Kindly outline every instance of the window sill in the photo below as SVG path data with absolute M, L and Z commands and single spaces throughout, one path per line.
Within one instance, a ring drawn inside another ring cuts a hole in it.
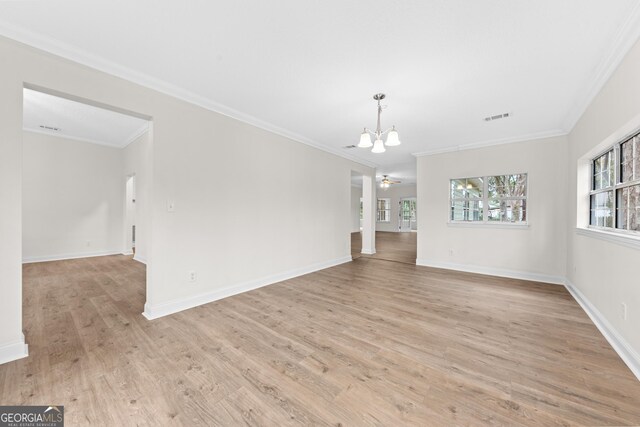
M 575 229 L 577 235 L 589 237 L 629 247 L 636 249 L 640 249 L 640 236 L 634 236 L 616 232 L 613 232 L 592 228 L 579 227 Z
M 471 228 L 480 228 L 503 229 L 529 229 L 529 223 L 498 223 L 488 222 L 456 221 L 449 221 L 446 225 L 450 227 Z

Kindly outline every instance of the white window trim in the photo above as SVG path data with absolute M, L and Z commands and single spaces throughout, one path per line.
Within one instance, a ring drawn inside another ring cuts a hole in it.
M 453 198 L 451 194 L 451 190 L 449 187 L 449 208 L 447 226 L 465 226 L 489 228 L 529 228 L 529 210 L 528 206 L 529 192 L 529 186 L 528 182 L 529 174 L 524 172 L 519 173 L 497 174 L 465 177 L 467 178 L 483 178 L 483 198 L 473 198 L 473 200 L 479 200 L 483 202 L 483 221 L 477 221 L 451 220 L 451 209 Z M 501 198 L 501 200 L 520 200 L 524 199 L 527 203 L 526 216 L 528 220 L 521 222 L 488 221 L 488 214 L 489 206 L 488 202 L 489 198 L 484 196 L 488 194 L 488 182 L 487 178 L 491 176 L 518 175 L 516 174 L 526 174 L 526 192 L 525 197 L 509 197 Z M 457 178 L 449 178 L 449 186 L 452 180 Z
M 454 221 L 450 220 L 447 222 L 447 226 L 457 228 L 477 228 L 475 227 L 484 228 L 507 229 L 527 229 L 531 226 L 525 222 L 512 223 L 508 222 L 504 222 L 467 221 Z
M 589 226 L 587 227 L 577 227 L 575 230 L 576 234 L 587 237 L 601 240 L 628 247 L 640 250 L 640 235 L 625 233 L 622 232 L 627 230 L 610 231 L 614 229 L 590 226 Z

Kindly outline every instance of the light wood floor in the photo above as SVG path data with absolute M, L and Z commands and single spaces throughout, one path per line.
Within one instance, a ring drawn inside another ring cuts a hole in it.
M 413 232 L 386 232 L 376 231 L 376 254 L 370 255 L 361 254 L 362 244 L 361 232 L 351 233 L 351 250 L 352 258 L 366 257 L 391 261 L 406 263 L 415 265 L 417 254 L 417 233 Z
M 141 317 L 144 299 L 144 267 L 125 255 L 25 265 L 24 270 L 24 317 L 30 357 L 0 366 L 0 404 L 64 404 L 68 425 L 317 425 L 348 426 L 371 425 L 399 426 L 506 425 L 640 425 L 640 385 L 569 294 L 560 286 L 446 271 L 366 258 L 233 297 L 153 321 Z

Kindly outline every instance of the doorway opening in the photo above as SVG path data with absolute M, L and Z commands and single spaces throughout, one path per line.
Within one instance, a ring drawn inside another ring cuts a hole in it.
M 149 217 L 153 127 L 151 117 L 25 83 L 23 90 L 22 175 L 23 326 L 27 340 L 33 347 L 46 346 L 47 339 L 73 329 L 73 325 L 88 323 L 93 328 L 99 328 L 103 318 L 130 310 L 137 315 L 143 312 L 147 294 L 146 252 L 149 235 Z M 135 252 L 137 261 L 130 256 Z
M 128 255 L 135 255 L 136 225 L 136 181 L 135 174 L 126 177 L 125 192 L 125 224 L 124 228 L 125 236 L 125 246 L 123 254 Z
M 351 247 L 350 251 L 353 260 L 361 257 L 362 243 L 363 215 L 363 175 L 353 170 L 351 174 L 350 225 L 350 243 Z

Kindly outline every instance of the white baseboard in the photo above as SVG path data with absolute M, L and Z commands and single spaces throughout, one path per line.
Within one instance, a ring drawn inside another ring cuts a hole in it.
M 122 254 L 122 250 L 113 250 L 111 251 L 100 251 L 88 252 L 72 253 L 52 255 L 43 256 L 29 257 L 23 258 L 22 264 L 41 262 L 56 261 L 63 260 L 84 258 L 104 256 L 114 255 L 118 255 Z
M 22 334 L 22 338 L 20 340 L 0 346 L 0 364 L 6 363 L 12 361 L 19 359 L 24 358 L 28 356 L 28 346 L 25 342 L 24 334 Z
M 373 255 L 377 252 L 374 250 L 375 251 L 371 251 L 363 249 L 362 251 L 361 249 L 361 253 L 364 254 L 369 255 Z
M 437 268 L 467 272 L 479 274 L 519 279 L 553 284 L 564 285 L 566 279 L 562 276 L 556 276 L 522 271 L 472 265 L 452 263 L 422 259 L 416 259 L 416 265 Z
M 153 305 L 146 303 L 144 312 L 142 313 L 147 319 L 151 320 L 181 311 L 228 297 L 279 282 L 352 261 L 351 255 L 324 262 L 314 264 L 301 268 L 270 276 L 260 279 L 237 284 L 223 288 L 190 297 L 179 299 L 164 303 Z
M 609 322 L 599 311 L 579 290 L 569 279 L 565 279 L 565 287 L 586 313 L 602 334 L 617 353 L 637 378 L 640 380 L 640 355 L 633 348 L 616 330 Z
M 129 256 L 134 255 L 134 252 L 132 251 L 128 251 L 126 252 L 121 252 L 122 255 Z
M 142 257 L 138 254 L 136 253 L 133 258 L 133 260 L 137 261 L 146 265 L 147 263 L 147 262 L 146 258 Z

